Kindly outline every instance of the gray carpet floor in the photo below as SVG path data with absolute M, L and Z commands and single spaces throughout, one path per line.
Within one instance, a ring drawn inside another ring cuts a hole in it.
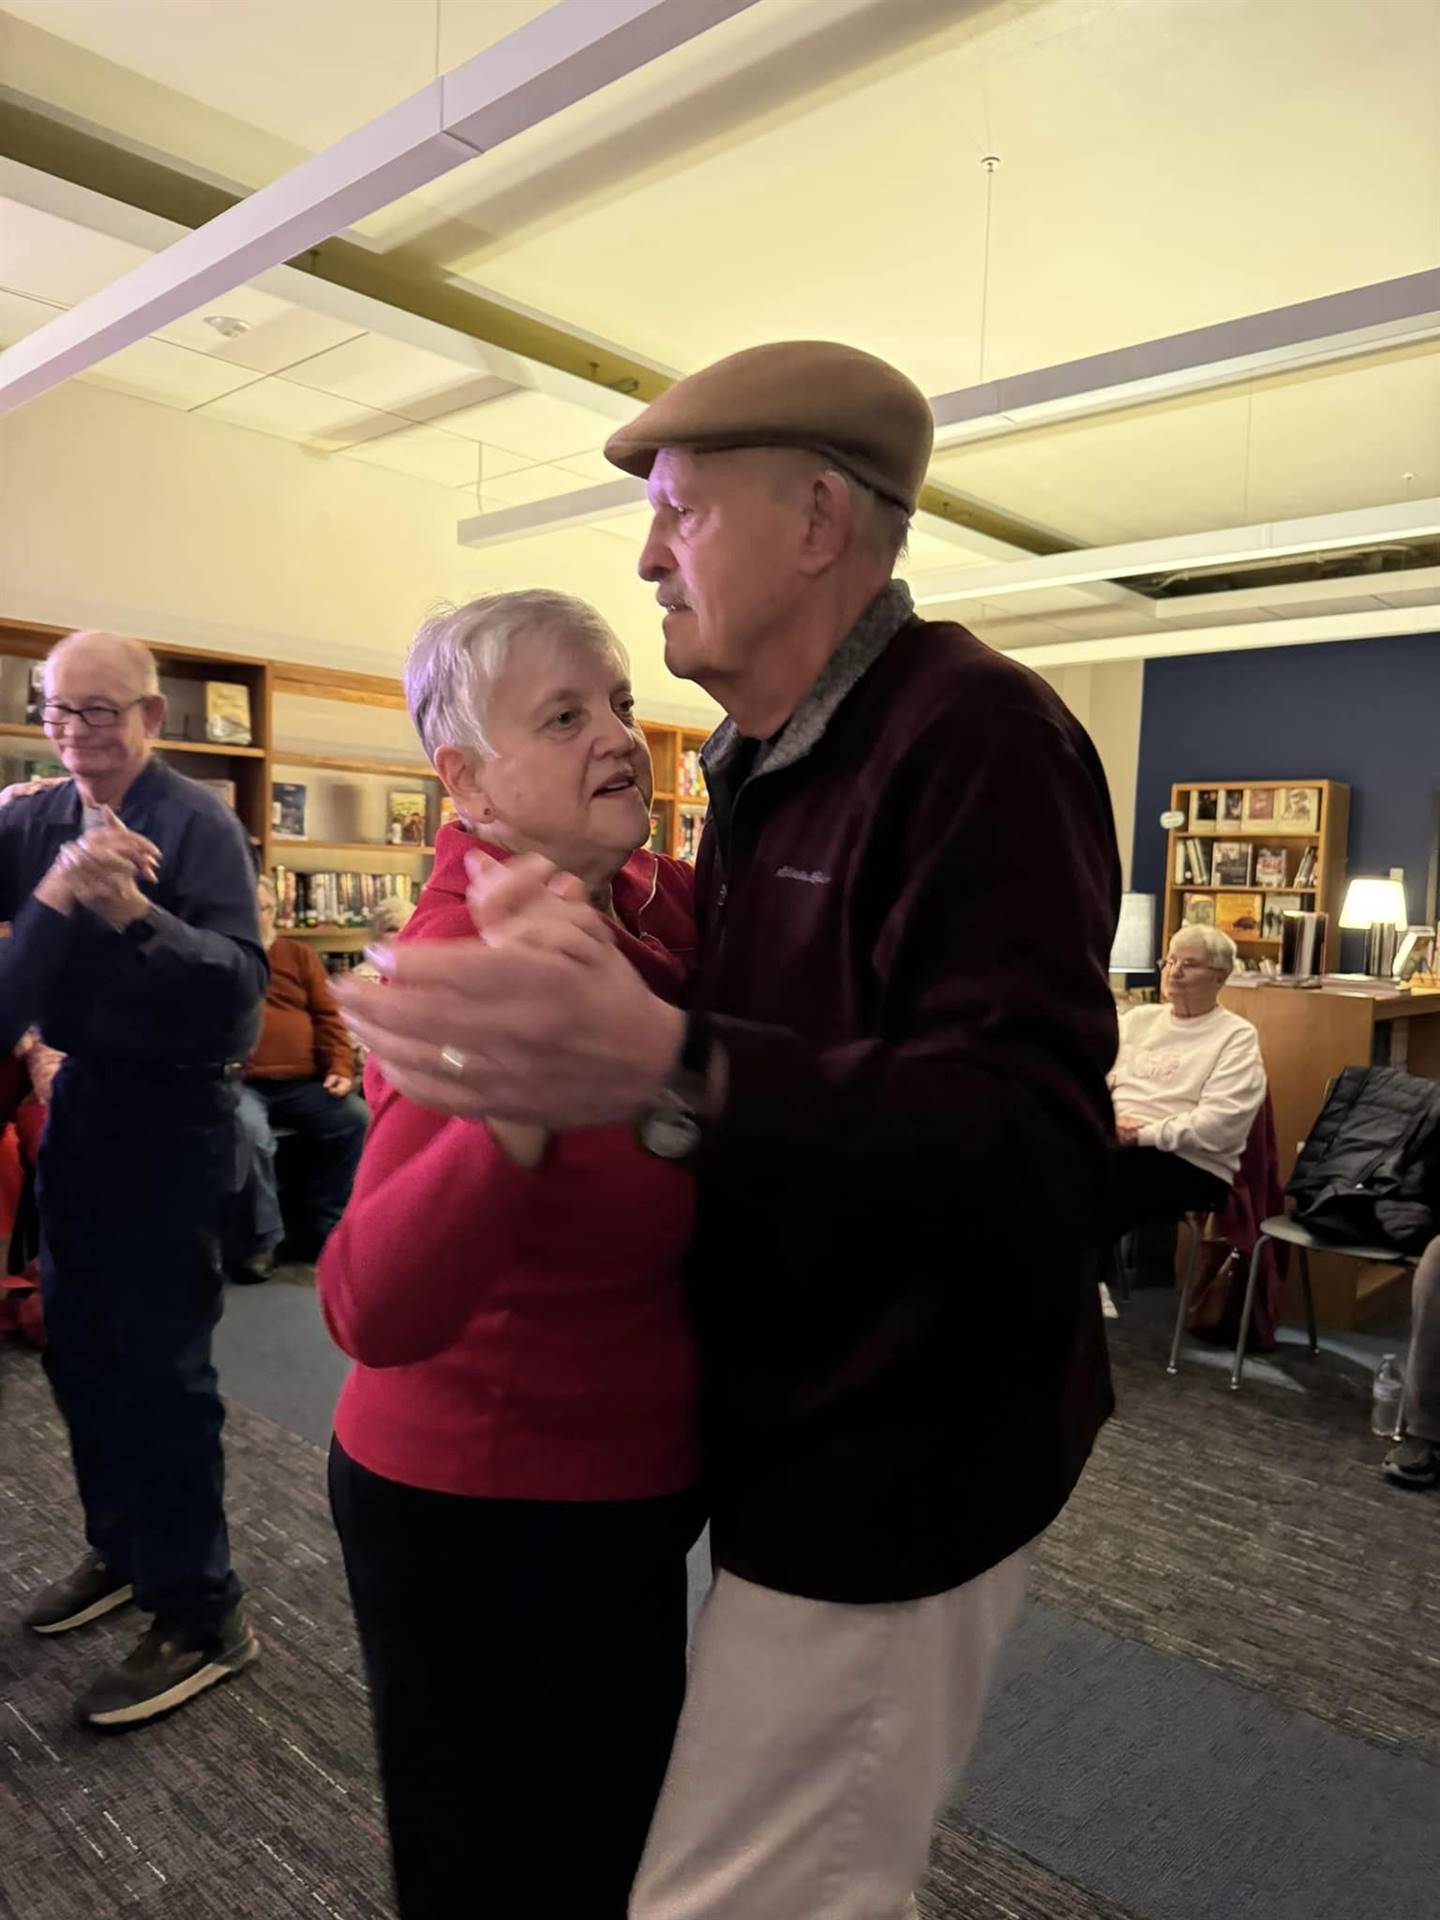
M 1077 1497 L 1039 1554 L 1032 1599 L 1009 1650 L 964 1801 L 942 1822 L 920 1907 L 930 1920 L 1433 1920 L 1440 1870 L 1440 1501 L 1384 1488 L 1358 1387 L 1332 1363 L 1280 1357 L 1290 1390 L 1259 1386 L 1236 1398 L 1204 1367 L 1165 1379 L 1157 1334 L 1138 1313 L 1115 1331 L 1121 1405 Z M 266 1287 L 232 1291 L 218 1355 L 230 1397 L 231 1521 L 267 1654 L 256 1672 L 140 1738 L 101 1740 L 69 1726 L 68 1697 L 92 1663 L 134 1631 L 126 1615 L 61 1643 L 37 1642 L 0 1625 L 0 1915 L 6 1920 L 102 1920 L 139 1910 L 162 1920 L 272 1920 L 291 1915 L 387 1920 L 390 1908 L 362 1685 L 325 1506 L 320 1451 L 343 1364 L 329 1349 L 303 1272 Z M 73 1550 L 74 1522 L 61 1434 L 32 1354 L 0 1350 L 0 1607 L 7 1616 Z

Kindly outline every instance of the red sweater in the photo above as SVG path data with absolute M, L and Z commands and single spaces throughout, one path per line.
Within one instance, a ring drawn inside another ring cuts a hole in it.
M 542 1500 L 628 1500 L 680 1491 L 697 1479 L 697 1369 L 680 1278 L 693 1224 L 689 1175 L 644 1153 L 625 1127 L 554 1136 L 539 1169 L 523 1171 L 498 1150 L 486 1126 L 421 1108 L 394 1092 L 372 1060 L 365 1075 L 373 1119 L 349 1206 L 326 1246 L 317 1275 L 323 1311 L 333 1338 L 355 1361 L 336 1408 L 336 1437 L 353 1460 L 381 1476 L 416 1487 L 466 1496 Z M 693 951 L 692 876 L 683 864 L 641 851 L 615 877 L 619 944 L 655 991 L 675 1001 L 684 991 Z M 474 937 L 465 898 L 464 854 L 480 843 L 450 823 L 438 835 L 435 869 L 400 940 Z

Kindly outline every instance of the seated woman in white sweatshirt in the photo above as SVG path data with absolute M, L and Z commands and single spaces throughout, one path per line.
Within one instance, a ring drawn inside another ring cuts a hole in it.
M 1265 1098 L 1266 1079 L 1255 1027 L 1218 1005 L 1218 995 L 1235 968 L 1236 948 L 1228 936 L 1214 927 L 1183 927 L 1173 938 L 1161 975 L 1161 1005 L 1135 1007 L 1121 1019 L 1119 1053 L 1111 1081 L 1119 1148 L 1114 1157 L 1114 1223 L 1116 1236 L 1153 1221 L 1177 1220 L 1184 1212 L 1221 1206 L 1233 1185 L 1252 1124 Z

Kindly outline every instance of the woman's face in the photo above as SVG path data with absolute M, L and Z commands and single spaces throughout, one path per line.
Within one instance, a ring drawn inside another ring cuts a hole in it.
M 1204 947 L 1177 936 L 1170 948 L 1161 976 L 1161 998 L 1182 1017 L 1202 1017 L 1216 1007 L 1224 979 L 1208 960 Z
M 600 865 L 618 866 L 649 838 L 652 772 L 647 743 L 635 719 L 628 674 L 620 655 L 573 639 L 521 635 L 491 698 L 484 726 L 494 757 L 465 756 L 465 778 L 451 786 L 459 805 L 480 830 L 515 852 L 539 852 L 566 870 L 585 875 Z

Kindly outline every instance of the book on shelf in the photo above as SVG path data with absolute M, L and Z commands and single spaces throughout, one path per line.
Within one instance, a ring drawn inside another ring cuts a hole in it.
M 1318 862 L 1318 851 L 1315 846 L 1304 848 L 1297 866 L 1294 883 L 1298 887 L 1305 888 L 1311 886 L 1315 879 Z
M 1283 936 L 1285 915 L 1290 912 L 1299 912 L 1303 910 L 1303 899 L 1299 894 L 1282 892 L 1270 895 L 1263 903 L 1262 936 L 1265 940 L 1279 942 Z
M 25 720 L 26 725 L 43 725 L 43 711 L 45 700 L 44 675 L 44 662 L 36 662 L 29 669 L 26 693 Z
M 1256 846 L 1253 879 L 1255 886 L 1268 889 L 1285 887 L 1287 880 L 1288 855 L 1285 847 Z
M 425 791 L 407 790 L 391 790 L 387 797 L 388 818 L 387 840 L 390 845 L 421 846 L 426 845 L 426 827 L 428 800 Z
M 1216 840 L 1213 844 L 1212 872 L 1215 887 L 1249 887 L 1253 877 L 1253 848 L 1243 841 Z
M 676 855 L 683 862 L 693 863 L 697 857 L 701 835 L 703 831 L 703 815 L 693 811 L 682 811 L 679 820 L 679 842 Z
M 708 795 L 698 750 L 688 749 L 681 752 L 679 767 L 679 797 L 686 800 L 708 801 Z
M 305 784 L 284 782 L 272 782 L 272 831 L 288 837 L 304 837 L 306 830 L 306 812 L 307 788 Z
M 1263 905 L 1262 895 L 1248 892 L 1220 892 L 1215 897 L 1215 925 L 1236 941 L 1254 941 L 1262 937 Z
M 1319 833 L 1321 790 L 1313 787 L 1288 787 L 1274 789 L 1275 810 L 1274 815 L 1275 831 L 1294 834 Z
M 1206 894 L 1186 894 L 1185 899 L 1181 926 L 1212 926 L 1216 924 L 1216 902 L 1213 896 Z
M 1243 788 L 1225 788 L 1220 790 L 1217 807 L 1218 831 L 1225 833 L 1238 833 L 1243 828 L 1246 792 Z
M 1197 835 L 1215 835 L 1219 829 L 1219 811 L 1220 797 L 1218 789 L 1198 788 L 1192 791 L 1189 822 L 1191 833 Z
M 1245 790 L 1243 820 L 1244 830 L 1252 832 L 1273 832 L 1275 817 L 1275 788 L 1258 787 Z
M 1209 884 L 1210 878 L 1209 844 L 1197 837 L 1178 837 L 1176 843 L 1175 882 L 1178 886 L 1204 886 Z
M 253 737 L 249 688 L 243 684 L 208 680 L 205 684 L 205 739 L 216 744 L 229 746 L 250 745 Z
M 197 778 L 195 783 L 211 791 L 228 807 L 233 811 L 236 806 L 236 783 L 230 778 Z
M 318 927 L 367 928 L 375 909 L 386 899 L 412 900 L 416 891 L 413 876 L 402 873 L 303 871 L 279 864 L 272 870 L 277 902 L 276 927 L 280 931 Z

